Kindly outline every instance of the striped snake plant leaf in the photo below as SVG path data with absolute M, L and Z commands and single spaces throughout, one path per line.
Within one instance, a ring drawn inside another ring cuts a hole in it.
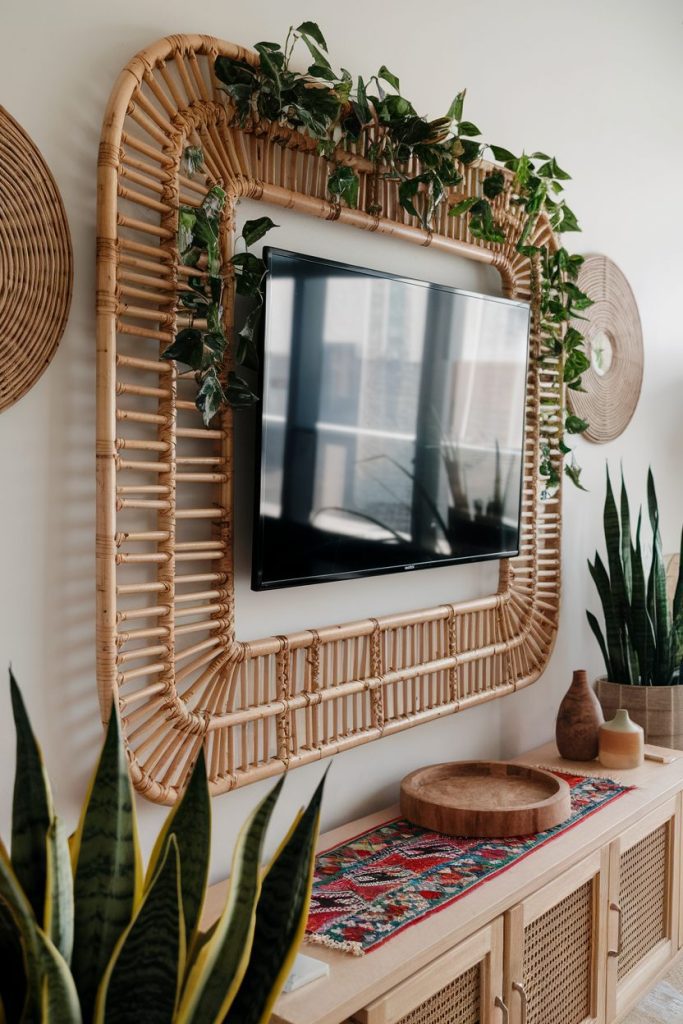
M 621 476 L 621 491 L 620 500 L 621 522 L 621 556 L 627 601 L 630 606 L 632 600 L 633 584 L 632 543 L 629 501 L 622 467 Z
M 225 1018 L 225 1024 L 267 1024 L 274 1004 L 288 975 L 304 935 L 308 914 L 315 862 L 315 849 L 319 830 L 320 810 L 326 772 L 310 802 L 279 850 L 264 879 L 257 907 L 255 934 L 248 967 L 236 997 Z
M 256 919 L 256 908 L 261 886 L 261 860 L 265 833 L 284 782 L 282 778 L 261 802 L 243 825 L 235 847 L 227 902 L 211 936 L 201 947 L 188 974 L 175 1024 L 211 1024 L 222 1021 L 239 987 L 249 962 Z
M 81 1000 L 84 1020 L 91 1019 L 98 983 L 106 969 L 118 940 L 131 921 L 140 899 L 142 874 L 133 796 L 123 744 L 117 705 L 113 703 L 102 751 L 91 781 L 71 850 L 74 863 L 74 889 L 75 911 L 72 969 Z
M 19 1024 L 26 1003 L 27 993 L 27 985 L 24 955 L 19 927 L 9 905 L 0 898 L 0 965 L 0 1007 L 5 1012 L 0 1014 L 1 1024 Z
M 679 572 L 673 600 L 673 615 L 672 615 L 674 635 L 674 660 L 675 666 L 679 671 L 679 680 L 683 682 L 680 678 L 680 668 L 683 657 L 683 532 L 682 530 L 679 560 Z
M 639 676 L 641 684 L 648 685 L 652 680 L 652 663 L 655 647 L 655 639 L 647 605 L 647 595 L 642 555 L 641 536 L 642 514 L 639 514 L 636 532 L 636 543 L 632 555 L 633 577 L 631 632 L 631 638 L 637 654 L 639 667 Z
M 10 691 L 16 734 L 16 765 L 12 811 L 12 830 L 11 855 L 13 868 L 18 880 L 32 907 L 37 920 L 42 921 L 45 898 L 47 865 L 46 838 L 53 816 L 51 793 L 41 751 L 33 732 L 17 682 L 10 668 Z
M 662 550 L 658 504 L 656 494 L 652 469 L 648 470 L 647 491 L 648 510 L 653 537 L 653 546 L 651 570 L 651 602 L 654 613 L 653 617 L 657 644 L 655 685 L 662 685 L 669 682 L 672 670 L 671 656 L 669 607 L 666 583 L 666 574 Z
M 14 1002 L 18 1002 L 20 995 L 15 992 L 24 993 L 25 998 L 23 1013 L 15 1020 L 28 1024 L 37 1016 L 36 1000 L 40 992 L 41 984 L 41 975 L 39 957 L 39 944 L 35 915 L 14 871 L 7 852 L 0 843 L 0 905 L 4 909 L 3 918 L 5 929 L 10 929 L 13 922 L 15 931 L 6 947 L 3 946 L 3 955 L 0 988 L 6 1013 L 13 1000 L 11 995 L 6 999 L 5 992 L 15 991 Z M 9 949 L 15 960 L 17 941 L 22 951 L 23 973 L 17 976 L 15 989 L 11 989 L 8 983 L 12 980 L 7 977 L 8 964 L 13 960 L 4 961 L 4 950 Z M 15 1023 L 8 1017 L 8 1024 Z
M 37 934 L 42 977 L 41 986 L 41 1024 L 82 1024 L 81 1008 L 77 991 L 67 963 L 45 933 L 38 927 Z
M 613 678 L 612 668 L 606 644 L 598 621 L 595 615 L 589 611 L 586 611 L 587 619 L 600 648 L 605 662 L 606 672 L 606 676 L 609 680 Z
M 74 915 L 73 882 L 68 841 L 63 822 L 55 815 L 47 834 L 47 870 L 44 918 L 44 929 L 66 962 L 70 964 L 73 945 Z
M 180 858 L 183 900 L 183 910 L 188 949 L 192 948 L 201 913 L 208 877 L 211 843 L 211 804 L 206 772 L 204 752 L 201 747 L 194 768 L 189 777 L 182 796 L 169 815 L 154 845 L 145 880 L 146 890 L 157 873 L 160 859 L 167 846 L 168 838 L 171 833 L 175 834 Z
M 609 470 L 606 472 L 606 492 L 603 515 L 603 520 L 608 562 L 610 585 L 614 610 L 618 619 L 628 623 L 630 612 L 627 596 L 626 582 L 622 562 L 622 535 L 617 508 L 612 489 Z
M 156 873 L 133 920 L 120 938 L 98 990 L 93 1024 L 128 1024 L 133 1020 L 153 1024 L 172 1024 L 177 1005 L 181 982 L 185 969 L 186 947 L 182 903 L 181 869 L 178 843 L 175 834 L 170 834 Z M 134 1013 L 130 1010 L 133 999 L 135 1007 Z
M 618 617 L 614 606 L 608 573 L 598 553 L 596 553 L 594 564 L 588 562 L 589 570 L 597 589 L 602 604 L 606 633 L 606 640 L 610 655 L 611 668 L 615 674 L 616 680 L 626 682 L 626 661 L 623 643 L 623 636 Z

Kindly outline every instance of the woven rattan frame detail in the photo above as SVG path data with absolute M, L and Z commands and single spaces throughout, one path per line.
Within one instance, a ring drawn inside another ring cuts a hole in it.
M 480 1024 L 481 1010 L 482 967 L 479 963 L 474 965 L 398 1020 L 395 1024 Z
M 0 411 L 18 401 L 36 382 L 50 363 L 65 329 L 71 301 L 73 278 L 71 241 L 66 214 L 58 188 L 42 156 L 22 127 L 0 105 Z
M 220 181 L 228 192 L 222 239 L 225 260 L 231 255 L 234 201 L 247 196 L 488 263 L 499 269 L 506 295 L 531 300 L 536 269 L 515 250 L 522 218 L 499 197 L 496 214 L 507 226 L 510 241 L 499 246 L 470 239 L 462 219 L 442 214 L 433 232 L 427 234 L 400 208 L 394 183 L 373 179 L 372 166 L 352 153 L 341 155 L 361 173 L 360 209 L 337 206 L 326 197 L 328 166 L 309 138 L 279 125 L 249 124 L 240 129 L 212 73 L 215 56 L 224 54 L 257 63 L 255 53 L 206 36 L 175 36 L 155 43 L 132 60 L 118 79 L 105 118 L 99 159 L 98 242 L 98 531 L 97 535 L 98 683 L 103 718 L 108 718 L 112 697 L 118 699 L 135 786 L 153 801 L 173 803 L 201 744 L 205 744 L 210 791 L 217 794 L 512 692 L 538 679 L 552 650 L 557 625 L 560 585 L 560 495 L 540 503 L 538 481 L 539 451 L 544 434 L 557 446 L 562 385 L 557 363 L 538 360 L 539 340 L 535 317 L 527 395 L 521 554 L 511 563 L 502 561 L 498 591 L 487 598 L 243 643 L 235 636 L 232 546 L 232 418 L 229 410 L 211 430 L 205 430 L 194 408 L 195 381 L 158 357 L 183 321 L 176 311 L 176 288 L 187 268 L 178 265 L 176 242 L 177 203 L 199 204 L 207 186 L 185 177 L 178 167 L 186 144 L 202 146 L 209 182 Z M 479 194 L 487 164 L 468 167 L 459 196 Z M 554 248 L 555 240 L 546 220 L 538 221 L 534 239 Z M 377 187 L 383 212 L 373 217 L 362 211 Z

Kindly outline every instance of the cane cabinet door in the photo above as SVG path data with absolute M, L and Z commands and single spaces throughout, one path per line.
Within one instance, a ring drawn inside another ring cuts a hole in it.
M 506 1007 L 502 1000 L 503 969 L 503 919 L 498 917 L 494 922 L 407 979 L 358 1013 L 353 1019 L 360 1024 L 508 1024 Z
M 512 1024 L 604 1024 L 609 850 L 605 848 L 594 853 L 557 879 L 523 901 L 505 915 L 505 942 L 504 985 Z
M 678 912 L 680 873 L 680 839 L 676 811 L 679 798 L 674 798 L 639 822 L 610 845 L 609 928 L 607 1003 L 608 1021 L 622 1015 L 673 956 L 678 947 Z

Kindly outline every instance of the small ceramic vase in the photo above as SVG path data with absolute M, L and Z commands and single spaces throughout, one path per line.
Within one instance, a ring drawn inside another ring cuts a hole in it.
M 599 760 L 604 767 L 618 769 L 626 769 L 638 767 L 644 763 L 644 732 L 642 728 L 631 720 L 627 710 L 619 709 L 612 720 L 600 726 L 599 747 Z
M 599 730 L 604 720 L 600 704 L 583 669 L 574 671 L 571 685 L 560 705 L 556 723 L 556 741 L 559 753 L 564 758 L 576 761 L 589 761 L 597 758 Z

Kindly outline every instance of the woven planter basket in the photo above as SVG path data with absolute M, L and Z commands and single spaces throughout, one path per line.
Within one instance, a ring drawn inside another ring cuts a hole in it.
M 639 686 L 625 685 L 612 682 L 600 677 L 596 682 L 596 692 L 606 720 L 612 719 L 619 708 L 627 709 L 630 717 L 644 729 L 646 742 L 658 746 L 683 750 L 683 686 Z

